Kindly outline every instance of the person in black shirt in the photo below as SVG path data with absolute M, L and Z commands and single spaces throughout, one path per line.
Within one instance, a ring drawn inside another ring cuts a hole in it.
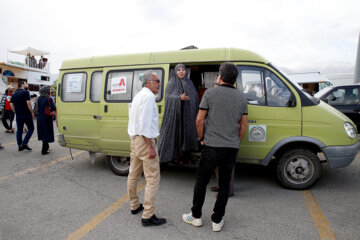
M 28 90 L 28 84 L 24 81 L 19 81 L 18 88 L 11 98 L 11 109 L 15 112 L 16 116 L 17 130 L 16 136 L 17 140 L 18 148 L 19 151 L 23 151 L 24 149 L 29 150 L 33 150 L 27 145 L 34 131 L 34 126 L 33 121 L 34 115 L 31 104 L 30 99 L 30 94 Z M 22 136 L 24 124 L 26 125 L 28 130 L 23 140 Z

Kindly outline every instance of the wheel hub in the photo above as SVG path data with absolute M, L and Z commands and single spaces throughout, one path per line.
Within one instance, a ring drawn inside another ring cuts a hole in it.
M 303 173 L 304 169 L 301 167 L 297 167 L 296 169 L 296 173 L 300 174 Z
M 301 182 L 305 181 L 311 177 L 312 173 L 311 167 L 309 161 L 303 158 L 294 158 L 293 160 L 289 161 L 287 168 L 287 175 L 292 181 Z

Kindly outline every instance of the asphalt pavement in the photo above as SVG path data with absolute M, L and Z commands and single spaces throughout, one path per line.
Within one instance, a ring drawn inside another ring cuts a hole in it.
M 161 180 L 156 202 L 156 216 L 167 218 L 167 223 L 161 226 L 144 228 L 141 224 L 141 214 L 131 216 L 126 186 L 127 178 L 114 175 L 105 164 L 105 155 L 97 154 L 96 163 L 91 164 L 88 152 L 72 149 L 73 161 L 69 149 L 60 146 L 56 143 L 50 144 L 51 153 L 45 156 L 41 155 L 41 142 L 37 141 L 36 131 L 28 145 L 34 150 L 18 152 L 14 134 L 6 133 L 0 127 L 0 141 L 4 148 L 0 153 L 0 240 L 16 239 L 171 239 L 360 239 L 359 227 L 360 223 L 360 154 L 349 167 L 338 169 L 330 169 L 324 164 L 321 178 L 310 190 L 300 191 L 284 189 L 278 184 L 271 168 L 252 165 L 240 164 L 236 165 L 236 174 L 234 186 L 236 196 L 229 198 L 223 231 L 216 233 L 212 231 L 210 218 L 217 193 L 208 190 L 203 210 L 203 226 L 195 227 L 182 222 L 182 214 L 190 212 L 196 173 L 196 169 L 176 166 L 161 166 Z M 141 200 L 144 193 L 144 178 L 140 179 L 138 189 Z M 216 185 L 214 176 L 209 183 L 209 187 Z

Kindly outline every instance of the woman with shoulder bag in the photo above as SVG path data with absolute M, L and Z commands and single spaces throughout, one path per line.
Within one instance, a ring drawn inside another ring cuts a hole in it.
M 37 126 L 38 140 L 41 140 L 43 142 L 41 151 L 43 156 L 44 155 L 49 153 L 49 143 L 54 142 L 54 137 L 53 122 L 52 118 L 56 113 L 56 107 L 53 100 L 50 96 L 50 86 L 45 86 L 40 89 L 40 95 L 38 98 L 36 103 L 38 112 L 37 122 Z

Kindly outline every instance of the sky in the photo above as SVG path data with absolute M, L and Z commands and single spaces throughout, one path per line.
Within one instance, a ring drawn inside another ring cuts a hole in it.
M 203 48 L 233 47 L 254 51 L 280 66 L 288 67 L 315 62 L 347 62 L 355 64 L 360 30 L 360 0 L 301 0 L 217 0 L 184 0 L 180 1 L 166 0 L 95 0 L 2 0 L 0 19 L 0 62 L 6 61 L 7 50 L 23 46 L 32 46 L 49 51 L 51 72 L 56 75 L 63 60 L 94 56 L 175 50 L 191 45 Z

